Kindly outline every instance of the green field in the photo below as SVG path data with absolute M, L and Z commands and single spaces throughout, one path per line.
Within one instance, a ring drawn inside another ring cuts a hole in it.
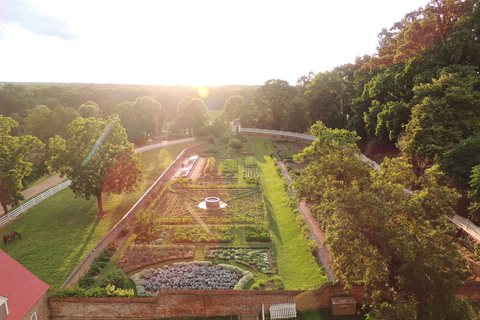
M 76 198 L 69 187 L 44 201 L 29 211 L 23 214 L 16 220 L 1 229 L 2 234 L 15 230 L 22 235 L 21 241 L 16 241 L 6 246 L 2 245 L 2 249 L 33 273 L 53 288 L 59 287 L 86 255 L 103 237 L 128 211 L 168 167 L 184 149 L 202 142 L 192 142 L 149 151 L 142 154 L 141 161 L 145 166 L 144 180 L 139 191 L 131 194 L 104 196 L 104 208 L 107 214 L 100 219 L 97 218 L 97 206 L 96 199 L 92 198 L 88 201 L 82 198 Z

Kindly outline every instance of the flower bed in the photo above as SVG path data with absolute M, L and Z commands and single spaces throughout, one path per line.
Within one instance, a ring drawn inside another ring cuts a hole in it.
M 127 249 L 117 264 L 125 273 L 138 269 L 146 267 L 154 264 L 172 260 L 185 259 L 193 259 L 195 252 L 195 245 L 145 245 L 147 244 L 138 245 L 132 244 Z

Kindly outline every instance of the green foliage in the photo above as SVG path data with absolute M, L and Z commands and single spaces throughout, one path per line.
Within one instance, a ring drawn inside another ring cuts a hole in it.
M 296 196 L 318 204 L 311 208 L 320 226 L 326 231 L 326 241 L 332 256 L 337 277 L 346 284 L 347 289 L 359 282 L 364 284 L 367 300 L 371 298 L 372 315 L 382 315 L 388 309 L 419 315 L 417 319 L 423 319 L 429 314 L 428 319 L 440 318 L 455 308 L 456 291 L 462 280 L 468 279 L 469 271 L 450 234 L 449 218 L 455 214 L 454 207 L 459 196 L 455 191 L 438 183 L 443 177 L 437 167 L 426 170 L 424 176 L 416 177 L 412 166 L 403 158 L 385 159 L 380 170 L 370 170 L 359 156 L 353 135 L 322 127 L 313 127 L 317 140 L 300 155 L 312 160 L 295 183 Z
M 412 108 L 412 118 L 406 127 L 406 135 L 403 144 L 403 151 L 408 154 L 414 155 L 437 162 L 442 158 L 443 154 L 463 140 L 476 133 L 480 119 L 480 93 L 477 89 L 480 85 L 478 77 L 473 71 L 467 74 L 442 72 L 438 79 L 433 79 L 433 83 L 422 84 L 414 88 L 415 95 L 414 99 L 419 102 Z M 459 104 L 463 107 L 458 108 Z
M 471 172 L 471 179 L 469 183 L 470 189 L 471 189 L 473 194 L 478 198 L 480 198 L 480 165 L 476 165 L 478 166 L 473 167 Z
M 129 298 L 135 295 L 133 289 L 124 290 L 120 288 L 116 288 L 112 285 L 108 285 L 104 288 L 93 288 L 89 290 L 80 287 L 76 287 L 61 289 L 54 290 L 49 293 L 50 296 L 61 298 L 76 297 L 74 298 L 93 297 L 114 297 Z
M 472 168 L 480 164 L 480 134 L 477 133 L 456 145 L 446 153 L 439 163 L 441 170 L 449 174 L 453 178 L 461 182 L 467 186 L 471 178 Z
M 142 177 L 143 167 L 140 163 L 140 154 L 134 152 L 133 145 L 127 142 L 127 138 L 124 130 L 115 118 L 104 121 L 93 118 L 78 118 L 67 126 L 67 139 L 65 140 L 58 136 L 50 140 L 50 149 L 53 157 L 48 163 L 52 170 L 56 171 L 72 180 L 71 188 L 76 196 L 83 197 L 88 200 L 92 195 L 96 196 L 99 208 L 99 215 L 103 214 L 102 194 L 119 194 L 123 192 L 133 192 L 139 188 Z
M 233 236 L 231 227 L 227 226 L 178 226 L 174 229 L 174 233 L 171 241 L 177 243 L 228 243 L 233 241 Z
M 135 219 L 133 224 L 134 232 L 137 236 L 136 240 L 143 242 L 149 242 L 155 240 L 160 232 L 161 226 L 162 226 L 154 210 L 138 210 L 135 215 Z
M 102 276 L 99 282 L 98 286 L 101 287 L 105 287 L 110 284 L 118 288 L 126 288 L 128 281 L 129 281 L 127 277 L 123 272 L 122 270 L 115 268 L 111 270 L 103 275 Z
M 0 115 L 0 158 L 2 162 L 0 166 L 0 202 L 6 214 L 8 211 L 7 205 L 15 206 L 25 197 L 21 194 L 22 188 L 22 179 L 30 174 L 32 170 L 32 163 L 26 160 L 28 153 L 35 149 L 40 149 L 43 145 L 37 138 L 28 135 L 19 137 L 10 136 L 10 130 L 19 124 L 11 118 Z
M 222 173 L 237 173 L 238 171 L 238 165 L 237 160 L 233 159 L 226 159 L 220 161 L 220 165 L 219 165 L 221 174 Z
M 237 263 L 241 263 L 256 269 L 263 273 L 270 273 L 271 269 L 269 259 L 269 253 L 267 249 L 254 249 L 250 248 L 230 247 L 223 247 L 221 248 L 208 249 L 206 257 L 211 258 L 216 258 L 226 260 L 233 260 Z
M 234 138 L 229 141 L 228 146 L 238 152 L 238 151 L 242 149 L 243 145 L 243 143 L 239 140 Z
M 245 235 L 245 241 L 250 242 L 271 242 L 271 238 L 269 230 L 270 229 L 266 226 L 258 225 L 260 226 L 248 226 L 244 227 Z

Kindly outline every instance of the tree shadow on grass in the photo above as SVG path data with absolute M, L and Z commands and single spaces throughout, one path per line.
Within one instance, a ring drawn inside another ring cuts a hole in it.
M 282 239 L 277 222 L 274 214 L 274 210 L 272 205 L 268 198 L 264 198 L 267 214 L 269 225 L 271 231 L 275 236 L 278 240 L 280 244 L 283 244 Z
M 64 281 L 71 274 L 76 267 L 80 264 L 82 257 L 86 255 L 92 249 L 89 245 L 96 232 L 97 228 L 99 224 L 100 218 L 96 218 L 86 237 L 81 246 L 78 250 L 72 250 L 72 255 L 64 262 L 66 262 L 64 266 L 65 271 L 66 275 Z M 74 249 L 76 248 L 71 248 Z

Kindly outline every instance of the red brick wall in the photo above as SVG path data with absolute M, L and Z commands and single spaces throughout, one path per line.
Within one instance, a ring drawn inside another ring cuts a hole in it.
M 80 299 L 70 298 L 62 300 L 57 298 L 49 298 L 50 314 L 50 319 L 54 320 L 79 319 L 127 319 L 131 318 L 140 319 L 165 319 L 173 317 L 184 317 L 252 314 L 260 314 L 263 304 L 267 313 L 269 305 L 279 303 L 292 302 L 296 303 L 298 311 L 325 308 L 330 308 L 330 297 L 345 294 L 343 289 L 330 283 L 325 283 L 320 289 L 308 291 L 281 291 L 267 290 L 263 291 L 249 290 L 242 291 L 202 290 L 172 290 L 164 291 L 153 298 L 84 298 Z M 361 287 L 357 287 L 352 291 L 358 305 L 362 304 L 363 292 Z
M 219 316 L 254 314 L 260 314 L 263 304 L 267 315 L 270 304 L 290 302 L 296 302 L 297 311 L 331 308 L 330 297 L 344 295 L 345 291 L 340 287 L 329 282 L 322 285 L 321 289 L 304 291 L 276 291 L 272 290 L 258 291 L 254 290 L 236 291 L 230 290 L 226 291 L 218 290 L 173 290 L 163 291 L 153 298 L 83 298 L 79 299 L 73 298 L 64 299 L 48 298 L 49 310 L 49 320 L 72 320 L 81 319 L 90 320 L 103 319 L 107 320 L 120 319 L 166 319 L 174 317 Z M 480 301 L 480 282 L 466 282 L 459 290 L 459 295 L 467 297 L 473 301 Z M 353 288 L 352 293 L 359 307 L 362 303 L 364 293 L 362 287 L 358 286 Z

